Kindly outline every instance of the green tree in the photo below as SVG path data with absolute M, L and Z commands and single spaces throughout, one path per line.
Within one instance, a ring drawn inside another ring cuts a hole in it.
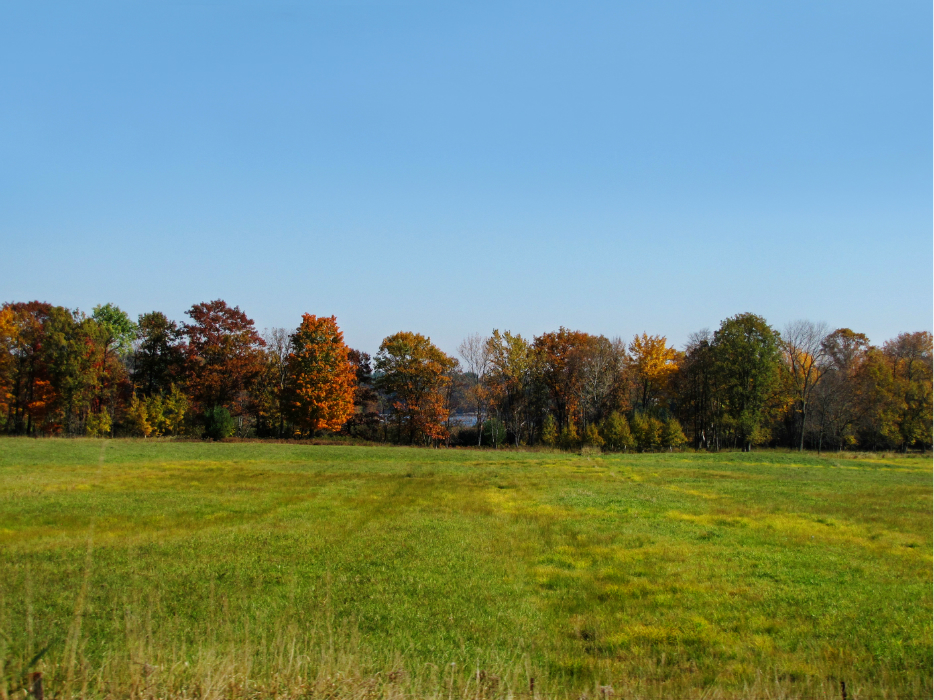
M 678 374 L 678 402 L 679 410 L 690 430 L 695 449 L 719 449 L 722 424 L 722 404 L 717 375 L 715 369 L 713 335 L 709 330 L 704 329 L 690 335 L 682 363 Z
M 549 413 L 546 416 L 543 422 L 541 439 L 544 444 L 550 447 L 554 447 L 558 442 L 558 437 L 557 424 L 553 415 Z
M 484 443 L 493 447 L 497 448 L 506 441 L 507 434 L 505 424 L 496 417 L 490 417 L 483 422 L 482 427 L 482 439 Z
M 660 438 L 661 446 L 670 450 L 675 448 L 679 448 L 686 443 L 686 438 L 679 422 L 676 418 L 670 417 L 663 425 Z
M 162 312 L 155 311 L 138 316 L 137 333 L 137 345 L 133 358 L 132 380 L 136 388 L 146 396 L 170 391 L 172 385 L 177 384 L 183 379 L 184 367 L 184 357 L 181 344 L 182 334 L 177 324 L 169 319 Z
M 763 439 L 763 424 L 767 409 L 777 387 L 781 360 L 779 335 L 770 327 L 762 317 L 746 312 L 724 320 L 714 335 L 714 357 L 725 413 L 737 441 L 744 451 L 750 451 L 753 445 Z
M 642 412 L 637 412 L 633 417 L 631 426 L 632 436 L 637 448 L 641 451 L 648 451 L 657 449 L 661 446 L 663 425 L 661 421 L 652 415 Z
M 127 386 L 127 365 L 133 350 L 133 343 L 137 336 L 138 330 L 137 326 L 124 311 L 114 304 L 108 303 L 94 307 L 91 317 L 97 327 L 97 340 L 101 354 L 99 370 L 97 395 L 95 402 L 97 411 L 109 410 L 111 415 L 116 415 L 120 398 L 121 389 Z
M 107 406 L 103 394 L 109 383 L 118 380 L 114 376 L 122 367 L 110 367 L 104 354 L 104 346 L 101 340 L 101 328 L 94 320 L 77 311 L 73 311 L 60 307 L 52 307 L 46 320 L 42 350 L 48 371 L 54 398 L 50 404 L 45 430 L 50 433 L 80 434 L 84 432 L 84 421 L 89 412 L 98 411 Z
M 607 416 L 602 422 L 600 426 L 602 436 L 604 440 L 605 446 L 608 451 L 617 452 L 625 451 L 634 447 L 634 442 L 629 424 L 625 417 L 615 410 Z
M 203 415 L 205 436 L 213 440 L 221 440 L 231 436 L 236 431 L 236 423 L 228 410 L 222 406 L 216 406 L 206 410 Z
M 137 336 L 137 324 L 133 322 L 127 314 L 114 304 L 109 303 L 95 306 L 91 316 L 103 331 L 104 353 L 115 353 L 122 356 L 129 354 L 133 348 L 133 342 Z

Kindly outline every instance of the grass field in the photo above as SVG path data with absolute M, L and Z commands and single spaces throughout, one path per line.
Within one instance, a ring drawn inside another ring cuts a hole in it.
M 932 462 L 930 457 L 817 456 L 782 453 L 581 456 L 561 453 L 318 446 L 290 444 L 1 439 L 0 452 L 0 697 L 16 697 L 31 659 L 47 648 L 36 664 L 54 697 L 568 697 L 840 698 L 843 680 L 850 698 L 932 696 Z

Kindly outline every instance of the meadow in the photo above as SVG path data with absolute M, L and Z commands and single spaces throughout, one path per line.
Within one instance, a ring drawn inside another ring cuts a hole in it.
M 878 698 L 930 698 L 932 691 L 932 459 L 923 456 L 776 453 L 585 455 L 555 452 L 128 440 L 0 438 L 0 698 L 21 698 L 27 672 L 42 671 L 47 695 L 66 698 L 322 698 L 841 698 Z

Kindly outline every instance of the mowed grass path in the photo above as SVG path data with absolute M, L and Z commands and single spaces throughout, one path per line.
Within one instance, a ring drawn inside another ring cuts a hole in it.
M 53 692 L 86 696 L 163 695 L 218 697 L 255 694 L 388 696 L 609 695 L 628 697 L 839 697 L 841 679 L 852 697 L 930 697 L 932 685 L 932 465 L 930 457 L 852 458 L 775 453 L 620 455 L 587 457 L 562 453 L 138 441 L 0 439 L 0 655 L 6 687 L 14 689 L 31 657 L 49 646 L 39 663 Z

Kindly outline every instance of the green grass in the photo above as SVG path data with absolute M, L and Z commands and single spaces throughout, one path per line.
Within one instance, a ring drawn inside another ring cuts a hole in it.
M 35 667 L 44 672 L 47 691 L 59 697 L 570 697 L 645 697 L 840 697 L 841 679 L 850 697 L 930 697 L 932 690 L 932 465 L 930 457 L 853 457 L 760 453 L 581 456 L 559 453 L 237 443 L 1 439 L 0 449 L 0 697 L 13 696 L 33 656 L 49 647 Z

